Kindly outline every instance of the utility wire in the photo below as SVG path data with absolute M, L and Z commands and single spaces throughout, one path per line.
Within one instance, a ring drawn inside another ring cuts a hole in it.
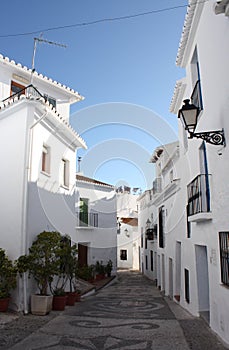
M 16 37 L 20 36 L 24 36 L 36 34 L 42 32 L 54 31 L 57 30 L 70 28 L 87 26 L 94 25 L 100 23 L 118 21 L 125 20 L 142 16 L 164 12 L 186 7 L 191 5 L 180 5 L 176 6 L 160 9 L 139 13 L 131 15 L 128 15 L 117 17 L 100 19 L 88 22 L 85 22 L 67 25 L 52 27 L 35 31 L 26 32 L 22 33 L 8 34 L 4 35 L 0 35 L 0 38 Z M 200 3 L 204 3 L 210 0 L 201 0 L 192 4 L 192 6 Z

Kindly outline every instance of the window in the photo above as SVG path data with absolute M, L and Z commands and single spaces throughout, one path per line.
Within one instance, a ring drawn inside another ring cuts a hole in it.
M 188 269 L 184 269 L 185 277 L 185 299 L 187 302 L 188 304 L 190 301 L 190 297 L 189 282 L 189 271 Z
M 41 168 L 42 172 L 49 174 L 50 174 L 50 147 L 49 147 L 45 145 L 43 145 L 42 152 L 42 161 Z
M 145 237 L 145 249 L 147 249 L 147 237 Z
M 54 99 L 54 98 L 49 96 L 46 94 L 44 94 L 44 98 L 46 102 L 47 100 L 55 109 L 56 107 L 56 99 Z
M 120 260 L 127 260 L 127 250 L 120 250 Z
M 79 206 L 80 211 L 79 214 L 80 226 L 88 226 L 88 204 L 89 200 L 86 198 L 80 198 L 80 208 Z
M 203 108 L 202 97 L 200 79 L 200 70 L 198 57 L 197 48 L 195 48 L 193 56 L 191 62 L 191 73 L 192 79 L 193 91 L 191 97 L 191 103 L 193 103 L 197 108 L 198 106 L 199 110 L 200 112 Z
M 25 94 L 25 90 L 23 89 L 26 87 L 13 81 L 11 83 L 11 96 L 15 94 L 18 94 L 18 97 L 23 94 Z
M 173 170 L 174 169 L 170 170 L 169 176 L 170 180 L 170 182 L 173 182 L 174 178 L 174 174 Z
M 164 248 L 164 237 L 165 221 L 165 211 L 164 206 L 163 206 L 159 208 L 159 246 L 160 248 Z
M 69 187 L 69 161 L 64 159 L 62 159 L 61 162 L 60 176 L 61 178 L 60 182 L 62 186 L 67 187 Z
M 151 249 L 150 253 L 150 257 L 151 267 L 151 271 L 155 270 L 154 269 L 153 258 L 153 252 Z
M 221 280 L 223 284 L 229 286 L 229 232 L 219 232 L 219 236 L 220 254 L 221 272 Z
M 145 267 L 147 271 L 148 269 L 148 256 L 146 254 L 145 259 Z
M 143 248 L 143 227 L 141 227 L 141 248 Z
M 189 213 L 189 207 L 187 204 L 186 209 L 186 213 L 187 227 L 187 238 L 190 238 L 191 236 L 191 222 L 188 221 Z

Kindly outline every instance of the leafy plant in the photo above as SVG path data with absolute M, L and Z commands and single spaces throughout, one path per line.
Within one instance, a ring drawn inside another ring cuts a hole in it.
M 72 292 L 74 287 L 74 280 L 76 277 L 76 273 L 78 261 L 77 256 L 78 251 L 76 245 L 71 245 L 71 240 L 70 236 L 66 235 L 61 238 L 60 248 L 57 252 L 58 269 L 57 269 L 55 278 L 51 284 L 50 282 L 50 288 L 53 295 L 61 295 L 58 293 L 63 293 L 67 283 L 69 280 L 70 292 Z
M 17 282 L 17 269 L 16 265 L 13 261 L 8 258 L 5 252 L 6 251 L 1 248 L 0 249 L 0 299 L 9 297 L 10 296 L 10 292 L 11 290 L 16 288 Z
M 100 261 L 96 261 L 95 268 L 95 272 L 98 274 L 105 274 L 106 270 L 105 272 L 105 266 L 104 266 L 102 261 L 98 262 Z
M 77 270 L 77 276 L 82 279 L 87 281 L 91 279 L 93 279 L 94 275 L 93 277 L 93 271 L 94 269 L 92 265 L 88 266 L 79 267 Z
M 38 235 L 36 239 L 33 243 L 29 250 L 29 254 L 21 256 L 18 260 L 17 265 L 20 273 L 24 272 L 29 271 L 29 276 L 33 276 L 36 282 L 41 295 L 47 295 L 48 287 L 53 281 L 54 277 L 57 273 L 60 265 L 61 237 L 61 234 L 58 232 L 48 232 L 44 231 Z
M 108 260 L 106 267 L 105 265 L 105 270 L 108 276 L 109 277 L 110 277 L 113 266 L 112 260 L 110 258 L 109 261 Z

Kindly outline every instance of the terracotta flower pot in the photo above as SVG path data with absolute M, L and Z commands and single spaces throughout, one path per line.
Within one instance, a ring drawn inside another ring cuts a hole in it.
M 99 281 L 105 278 L 105 274 L 97 274 L 96 276 L 96 280 Z
M 0 301 L 0 312 L 6 312 L 8 310 L 9 302 L 10 298 L 9 297 L 7 298 L 1 298 Z
M 73 306 L 75 304 L 76 298 L 76 293 L 74 292 L 67 292 L 66 295 L 66 305 L 71 306 Z
M 80 293 L 76 293 L 76 300 L 74 301 L 79 302 L 81 301 L 81 294 Z
M 53 310 L 63 311 L 65 309 L 66 301 L 66 295 L 62 296 L 58 296 L 54 295 L 53 298 Z

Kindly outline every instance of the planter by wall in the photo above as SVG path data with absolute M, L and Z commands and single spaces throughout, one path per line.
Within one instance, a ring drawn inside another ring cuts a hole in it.
M 10 298 L 1 298 L 0 301 L 0 312 L 6 312 L 8 310 L 9 302 Z
M 71 306 L 73 306 L 75 303 L 77 295 L 75 292 L 67 292 L 66 295 L 66 305 Z
M 53 295 L 55 296 L 53 296 L 53 300 L 52 309 L 54 310 L 63 311 L 65 309 L 66 301 L 66 295 L 62 296 Z
M 53 297 L 52 295 L 43 296 L 45 295 L 32 295 L 31 298 L 31 313 L 34 315 L 45 315 L 49 313 L 52 309 L 52 305 Z

